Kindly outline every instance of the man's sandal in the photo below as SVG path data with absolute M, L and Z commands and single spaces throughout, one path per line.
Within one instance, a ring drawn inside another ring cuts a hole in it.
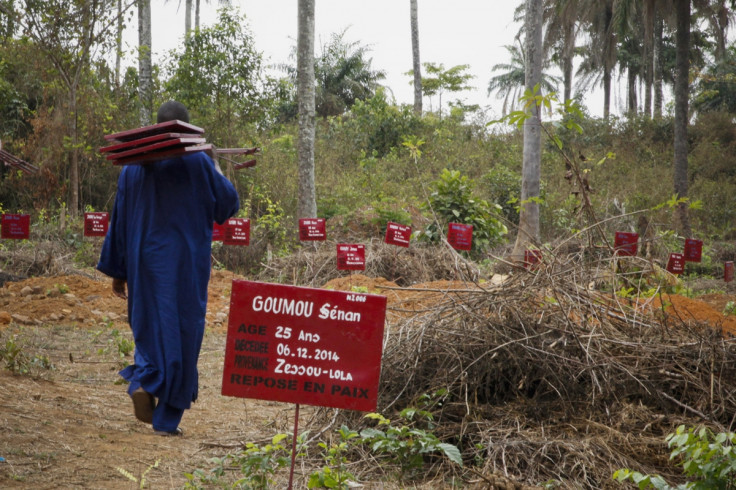
M 154 434 L 161 436 L 183 436 L 183 431 L 181 428 L 177 427 L 174 431 L 166 431 L 154 430 Z
M 133 402 L 135 417 L 142 422 L 149 424 L 151 424 L 153 419 L 153 413 L 155 406 L 155 400 L 152 394 L 148 393 L 141 386 L 130 395 Z

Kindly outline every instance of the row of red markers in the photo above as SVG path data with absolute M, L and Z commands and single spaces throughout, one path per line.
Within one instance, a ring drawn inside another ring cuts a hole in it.
M 214 224 L 212 241 L 221 241 L 224 245 L 245 246 L 250 245 L 250 220 L 246 218 L 230 218 L 222 225 Z M 686 239 L 683 251 L 670 253 L 666 269 L 673 274 L 680 274 L 684 272 L 686 262 L 701 263 L 703 242 L 696 239 Z M 337 244 L 337 268 L 341 270 L 365 270 L 365 247 L 361 244 Z M 2 214 L 0 237 L 4 239 L 29 239 L 30 216 L 26 214 Z M 447 241 L 453 248 L 463 251 L 471 251 L 473 226 L 459 223 L 449 223 L 447 231 Z M 299 220 L 299 241 L 325 241 L 327 237 L 325 218 L 307 218 Z M 90 212 L 84 214 L 84 236 L 103 237 L 107 234 L 109 221 L 109 212 Z M 616 232 L 614 243 L 615 254 L 619 256 L 636 256 L 638 252 L 639 238 L 638 233 Z M 409 226 L 390 222 L 386 225 L 385 243 L 401 247 L 408 247 L 413 229 Z M 541 250 L 526 250 L 524 263 L 529 268 L 535 268 L 544 260 Z M 731 282 L 734 276 L 734 261 L 727 261 L 724 265 L 724 281 Z

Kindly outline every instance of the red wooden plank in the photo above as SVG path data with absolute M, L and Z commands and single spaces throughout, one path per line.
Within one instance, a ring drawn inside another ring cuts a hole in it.
M 105 140 L 110 141 L 127 141 L 142 138 L 161 133 L 170 132 L 179 132 L 199 134 L 204 134 L 204 129 L 179 120 L 175 120 L 124 131 L 104 136 Z
M 257 153 L 261 149 L 258 147 L 251 148 L 217 148 L 216 151 L 217 154 L 223 154 L 244 155 L 249 155 Z
M 169 149 L 172 147 L 198 145 L 206 142 L 205 138 L 200 138 L 192 137 L 190 138 L 173 138 L 143 146 L 133 148 L 129 150 L 115 153 L 107 155 L 107 159 L 114 160 L 130 157 L 138 155 L 139 156 L 151 152 Z
M 0 149 L 0 162 L 2 162 L 7 166 L 15 167 L 21 170 L 26 173 L 34 173 L 38 171 L 38 167 L 31 164 L 20 159 L 5 151 Z
M 212 151 L 212 144 L 202 144 L 200 145 L 175 147 L 171 150 L 150 152 L 139 156 L 134 156 L 118 159 L 112 162 L 116 165 L 124 165 L 143 164 L 155 161 L 162 160 L 176 156 L 199 151 Z
M 233 165 L 233 168 L 237 170 L 244 168 L 247 168 L 255 166 L 257 162 L 255 161 L 257 160 L 253 159 L 241 163 L 237 163 Z
M 103 153 L 110 152 L 116 152 L 141 146 L 168 139 L 179 138 L 192 137 L 197 135 L 190 133 L 170 133 L 162 133 L 142 138 L 119 143 L 109 146 L 99 148 L 99 151 Z

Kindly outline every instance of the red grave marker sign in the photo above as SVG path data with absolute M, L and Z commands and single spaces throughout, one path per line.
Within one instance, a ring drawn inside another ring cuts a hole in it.
M 223 243 L 226 245 L 240 245 L 245 246 L 249 245 L 250 239 L 250 220 L 245 218 L 231 218 L 226 220 L 223 226 L 224 228 L 224 232 Z
M 729 282 L 733 281 L 734 277 L 734 262 L 732 261 L 727 261 L 724 265 L 724 280 L 725 282 Z
M 694 239 L 686 239 L 684 249 L 684 260 L 688 262 L 701 262 L 703 241 Z
M 222 395 L 366 411 L 376 411 L 386 305 L 385 296 L 233 280 L 222 386 Z
M 473 226 L 459 223 L 448 223 L 448 231 L 447 238 L 448 242 L 454 249 L 459 250 L 470 251 L 472 247 L 472 238 Z
M 411 227 L 392 222 L 388 222 L 386 228 L 385 243 L 403 247 L 409 247 L 412 229 Z
M 636 233 L 628 232 L 615 232 L 615 241 L 614 245 L 616 253 L 620 256 L 637 256 L 639 234 Z
M 365 270 L 365 247 L 361 244 L 337 244 L 337 270 Z
M 532 250 L 525 250 L 525 258 L 524 260 L 526 268 L 532 270 L 537 269 L 542 260 L 542 254 L 541 250 L 536 249 Z
M 2 214 L 0 225 L 1 227 L 0 234 L 0 238 L 5 239 L 28 239 L 30 234 L 30 215 L 26 214 Z
M 299 220 L 299 235 L 300 241 L 322 241 L 326 240 L 326 227 L 324 218 L 303 218 Z
M 677 253 L 670 253 L 670 254 L 666 269 L 669 272 L 673 274 L 680 274 L 684 272 L 685 262 L 685 258 L 683 254 Z
M 103 237 L 107 234 L 109 227 L 109 213 L 105 212 L 86 212 L 84 215 L 84 236 L 90 236 Z
M 213 225 L 212 241 L 222 241 L 224 240 L 225 232 L 225 225 L 223 224 L 221 225 L 215 222 Z

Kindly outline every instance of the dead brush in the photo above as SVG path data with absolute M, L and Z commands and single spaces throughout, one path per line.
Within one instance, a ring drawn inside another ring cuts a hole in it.
M 580 253 L 562 257 L 545 255 L 545 261 L 535 272 L 518 268 L 500 285 L 477 281 L 427 288 L 383 288 L 399 298 L 390 302 L 384 341 L 379 412 L 388 413 L 411 405 L 423 395 L 445 389 L 450 393 L 444 403 L 434 408 L 438 436 L 460 447 L 469 470 L 465 478 L 488 485 L 498 475 L 531 485 L 558 481 L 565 488 L 612 488 L 611 474 L 621 466 L 659 474 L 677 481 L 680 476 L 666 461 L 663 438 L 679 424 L 704 424 L 719 432 L 731 428 L 736 410 L 736 343 L 705 325 L 690 325 L 639 307 L 639 303 L 617 297 L 614 290 L 607 292 L 591 289 L 591 279 L 611 264 L 593 263 Z

